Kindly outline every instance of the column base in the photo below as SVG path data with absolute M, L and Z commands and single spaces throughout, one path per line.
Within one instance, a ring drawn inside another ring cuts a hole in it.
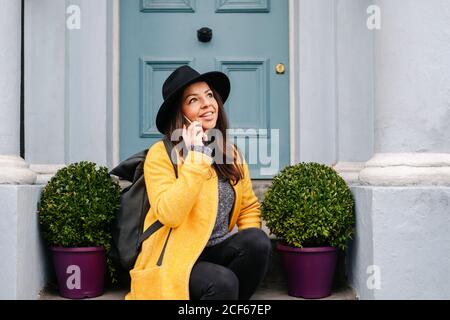
M 385 186 L 412 186 L 416 185 L 425 186 L 450 186 L 450 154 L 424 153 L 382 153 L 373 155 L 375 156 L 367 162 L 364 169 L 359 174 L 359 181 L 362 185 Z
M 448 268 L 450 261 L 448 253 L 450 249 L 450 214 L 450 187 L 423 186 L 419 187 L 390 187 L 356 186 L 351 188 L 355 198 L 356 210 L 356 220 L 355 233 L 349 249 L 349 278 L 351 286 L 355 289 L 360 299 L 450 299 L 450 275 Z
M 62 164 L 60 165 L 45 165 L 31 164 L 29 168 L 35 172 L 37 176 L 36 180 L 36 184 L 40 185 L 44 185 L 48 183 L 53 176 L 55 175 L 58 170 L 63 168 L 67 165 Z
M 346 182 L 351 185 L 358 185 L 359 183 L 359 174 L 362 169 L 364 169 L 365 163 L 363 162 L 338 162 L 337 164 L 333 166 L 333 167 Z
M 43 187 L 35 185 L 0 185 L 0 201 L 2 208 L 0 223 L 0 293 L 0 299 L 13 300 L 39 300 L 39 294 L 44 288 L 52 276 L 52 267 L 46 244 L 42 237 L 37 210 Z
M 13 155 L 0 155 L 0 184 L 25 185 L 30 185 L 35 184 L 37 176 L 29 167 L 28 165 L 21 157 Z

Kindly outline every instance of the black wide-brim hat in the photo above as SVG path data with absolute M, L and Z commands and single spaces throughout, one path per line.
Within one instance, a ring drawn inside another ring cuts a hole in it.
M 223 103 L 228 99 L 230 92 L 230 81 L 227 75 L 221 72 L 214 71 L 201 74 L 192 68 L 186 65 L 180 67 L 173 71 L 163 84 L 162 93 L 164 100 L 157 114 L 156 123 L 157 128 L 162 134 L 166 134 L 170 123 L 176 112 L 176 108 L 180 108 L 176 104 L 177 100 L 187 86 L 196 82 L 203 81 L 207 82 L 209 86 L 215 89 L 219 94 Z

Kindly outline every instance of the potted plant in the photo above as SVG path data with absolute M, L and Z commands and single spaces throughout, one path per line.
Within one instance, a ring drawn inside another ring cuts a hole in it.
M 53 260 L 60 295 L 67 298 L 77 299 L 88 297 L 95 297 L 103 294 L 106 266 L 112 275 L 115 267 L 106 258 L 110 249 L 111 239 L 110 227 L 120 203 L 120 187 L 109 175 L 106 167 L 96 168 L 96 163 L 82 161 L 58 170 L 43 190 L 39 205 L 39 220 L 45 241 L 49 245 Z
M 354 219 L 354 202 L 352 194 L 345 182 L 334 169 L 328 166 L 316 163 L 302 163 L 284 168 L 273 180 L 272 184 L 266 192 L 262 205 L 262 215 L 271 233 L 276 235 L 279 240 L 277 245 L 287 277 L 289 295 L 298 297 L 311 298 L 322 298 L 330 295 L 337 257 L 337 249 L 345 250 L 353 232 Z

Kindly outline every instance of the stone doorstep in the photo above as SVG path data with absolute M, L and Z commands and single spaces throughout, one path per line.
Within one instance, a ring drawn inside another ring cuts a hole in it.
M 274 284 L 270 286 L 261 286 L 252 297 L 251 300 L 308 300 L 301 298 L 293 297 L 288 295 L 285 285 L 281 284 Z M 330 296 L 317 300 L 358 300 L 352 288 L 344 287 L 333 291 Z M 85 299 L 83 300 L 123 300 L 128 291 L 125 289 L 109 289 L 101 296 L 95 298 Z M 71 300 L 62 297 L 54 290 L 45 290 L 40 295 L 39 300 Z
M 282 268 L 280 256 L 276 248 L 276 240 L 272 239 L 272 260 L 266 275 L 260 286 L 251 299 L 252 300 L 305 300 L 305 299 L 289 296 L 287 292 L 287 285 Z M 338 257 L 338 261 L 335 274 L 335 278 L 333 282 L 333 288 L 332 295 L 319 300 L 357 300 L 354 290 L 347 285 L 345 277 L 345 257 L 341 253 Z M 102 296 L 85 300 L 123 300 L 128 290 L 123 288 L 108 288 Z M 40 300 L 68 300 L 58 295 L 55 284 L 42 291 L 40 296 Z

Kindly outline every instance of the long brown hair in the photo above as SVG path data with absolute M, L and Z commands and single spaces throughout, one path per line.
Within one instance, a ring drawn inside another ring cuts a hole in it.
M 221 132 L 223 138 L 222 141 L 215 141 L 217 148 L 215 148 L 212 155 L 216 160 L 212 164 L 218 176 L 229 181 L 234 185 L 244 178 L 243 161 L 239 153 L 236 145 L 229 143 L 229 138 L 227 135 L 227 131 L 229 125 L 222 100 L 219 94 L 214 88 L 210 86 L 218 105 L 218 118 L 215 128 Z M 182 101 L 181 100 L 182 95 L 181 94 L 176 103 L 175 114 L 170 121 L 168 131 L 166 132 L 166 136 L 170 141 L 174 131 L 183 127 L 184 121 L 183 114 L 181 110 Z M 177 147 L 181 142 L 183 144 L 182 137 L 177 141 L 172 141 Z M 180 153 L 181 158 L 185 156 Z M 179 148 L 180 150 L 184 150 L 184 148 Z M 217 150 L 219 154 L 215 154 Z M 233 153 L 232 155 L 227 153 Z M 231 161 L 228 159 L 234 159 Z M 218 159 L 222 161 L 217 161 Z

